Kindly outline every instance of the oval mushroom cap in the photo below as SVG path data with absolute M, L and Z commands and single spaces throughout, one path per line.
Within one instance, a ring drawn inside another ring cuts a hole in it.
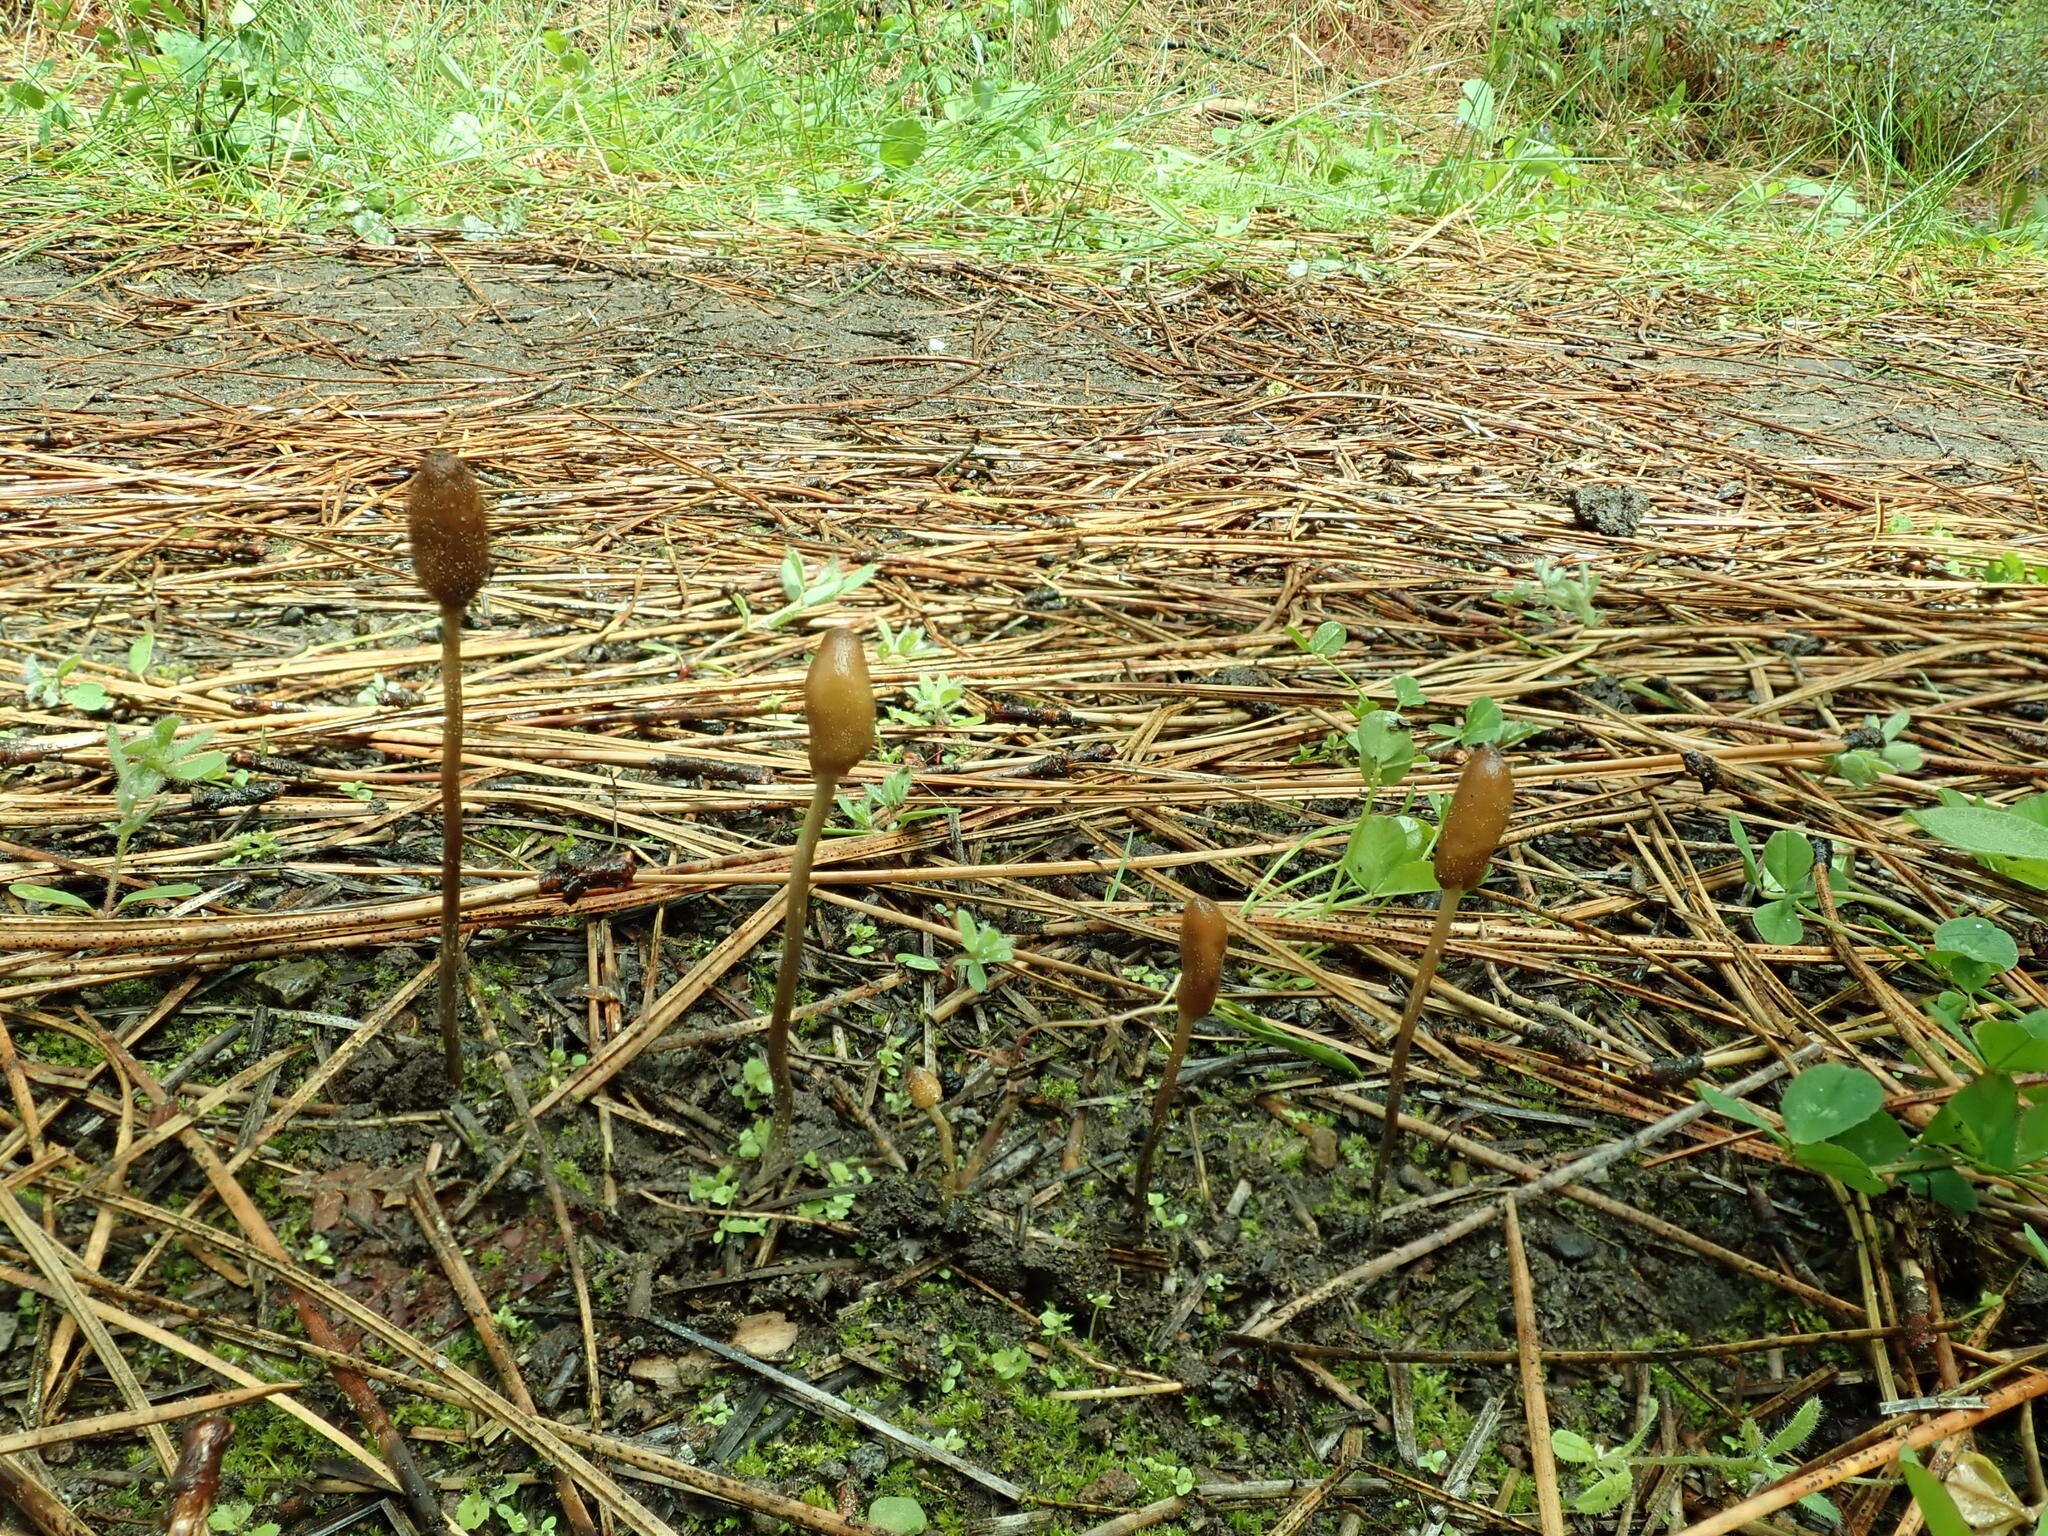
M 1468 759 L 1443 820 L 1432 862 L 1440 885 L 1445 891 L 1471 891 L 1480 885 L 1510 819 L 1513 800 L 1513 776 L 1506 758 L 1491 744 L 1479 746 Z
M 874 746 L 876 709 L 875 699 L 860 638 L 850 627 L 827 630 L 809 669 L 805 685 L 805 709 L 809 735 L 809 760 L 814 776 L 838 778 L 862 761 Z
M 489 538 L 478 484 L 468 465 L 454 455 L 438 448 L 424 455 L 410 482 L 408 512 L 409 542 L 417 580 L 427 595 L 443 608 L 465 608 L 483 584 L 489 568 Z
M 1222 911 L 1208 899 L 1196 895 L 1188 900 L 1181 917 L 1180 944 L 1181 969 L 1176 998 L 1178 1016 L 1185 1021 L 1194 1021 L 1207 1015 L 1215 1005 L 1229 930 Z

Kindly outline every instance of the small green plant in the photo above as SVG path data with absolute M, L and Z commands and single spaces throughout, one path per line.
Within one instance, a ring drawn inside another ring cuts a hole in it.
M 1271 883 L 1298 849 L 1282 857 L 1254 893 L 1254 899 L 1277 898 L 1311 881 L 1328 878 L 1329 884 L 1317 903 L 1322 912 L 1438 890 L 1438 883 L 1429 855 L 1438 832 L 1434 826 L 1406 813 L 1365 812 L 1354 822 L 1343 851 L 1334 862 L 1309 869 L 1275 885 Z
M 1419 708 L 1427 704 L 1429 698 L 1417 680 L 1411 674 L 1397 674 L 1388 680 L 1388 687 L 1392 690 L 1398 709 L 1410 709 Z
M 268 1521 L 251 1524 L 256 1509 L 253 1503 L 244 1501 L 224 1501 L 215 1505 L 207 1517 L 207 1529 L 223 1536 L 279 1536 L 281 1528 L 276 1522 Z
M 902 826 L 945 814 L 940 808 L 904 810 L 913 786 L 913 777 L 908 767 L 898 766 L 880 781 L 864 787 L 859 796 L 839 796 L 836 803 L 841 814 L 849 825 L 844 828 L 828 828 L 828 835 L 846 835 L 871 833 L 889 826 Z
M 357 690 L 353 697 L 355 704 L 373 708 L 385 706 L 393 702 L 396 689 L 386 674 L 377 671 L 370 680 Z
M 1436 731 L 1453 745 L 1470 748 L 1485 745 L 1508 748 L 1538 733 L 1544 728 L 1531 721 L 1508 721 L 1501 706 L 1492 698 L 1482 696 L 1472 701 L 1455 726 L 1437 726 Z
M 966 703 L 966 685 L 946 674 L 926 674 L 910 684 L 906 691 L 909 706 L 891 706 L 888 711 L 890 718 L 898 724 L 934 728 L 957 728 L 981 723 L 983 717 Z
M 991 1371 L 999 1381 L 1008 1384 L 1021 1380 L 1031 1368 L 1032 1358 L 1028 1349 L 1021 1347 L 1011 1347 L 992 1351 L 987 1355 L 987 1362 Z
M 119 818 L 104 825 L 116 838 L 116 854 L 108 875 L 108 902 L 112 904 L 114 887 L 132 839 L 147 825 L 161 805 L 160 792 L 170 783 L 188 784 L 219 779 L 226 776 L 228 759 L 223 752 L 204 750 L 213 733 L 205 730 L 181 741 L 177 734 L 182 718 L 170 715 L 125 741 L 111 728 L 107 734 L 108 755 L 115 779 L 114 792 Z
M 1986 867 L 2030 888 L 2048 890 L 2048 791 L 2033 793 L 2003 807 L 1944 790 L 1941 805 L 1907 812 L 1907 819 L 1946 845 L 1972 854 Z
M 1814 873 L 1817 860 L 1813 839 L 1790 828 L 1774 831 L 1759 854 L 1739 819 L 1731 813 L 1728 820 L 1729 835 L 1741 861 L 1747 885 L 1762 899 L 1750 917 L 1757 934 L 1767 943 L 1793 946 L 1803 941 L 1806 921 L 1819 921 L 1817 886 Z M 1891 904 L 1856 887 L 1847 855 L 1837 854 L 1829 866 L 1830 889 L 1840 903 L 1862 902 L 1879 905 Z
M 1787 828 L 1773 832 L 1759 857 L 1739 819 L 1731 814 L 1728 822 L 1730 837 L 1737 849 L 1748 885 L 1764 899 L 1751 916 L 1757 934 L 1769 944 L 1790 945 L 1799 943 L 1804 935 L 1803 915 L 1811 915 L 1817 892 L 1812 872 L 1817 858 L 1810 837 Z
M 961 971 L 971 989 L 978 993 L 987 992 L 989 985 L 988 967 L 1010 962 L 1014 957 L 1014 942 L 993 925 L 981 923 L 963 907 L 955 910 L 955 925 L 960 937 L 962 952 Z
M 875 1499 L 869 1507 L 868 1516 L 869 1523 L 895 1536 L 922 1536 L 930 1523 L 918 1500 L 905 1496 L 889 1496 Z
M 1323 621 L 1312 633 L 1290 626 L 1287 632 L 1300 651 L 1329 660 L 1340 654 L 1350 637 L 1346 627 L 1335 621 Z
M 924 629 L 919 626 L 906 626 L 900 630 L 892 630 L 885 620 L 878 619 L 875 649 L 878 657 L 887 661 L 901 661 L 914 660 L 937 652 L 940 648 L 929 640 Z
M 79 910 L 90 913 L 95 910 L 91 903 L 72 893 L 60 889 L 27 882 L 14 882 L 9 887 L 10 892 L 22 900 L 39 904 Z M 200 887 L 189 883 L 174 883 L 138 888 L 121 894 L 114 903 L 115 910 L 150 901 L 186 898 L 198 894 Z
M 47 671 L 33 658 L 25 658 L 22 673 L 25 698 L 32 707 L 51 709 L 69 707 L 85 713 L 101 713 L 110 707 L 111 699 L 102 684 L 89 680 L 70 683 L 68 678 L 82 662 L 82 656 L 74 654 L 63 658 L 54 669 Z
M 733 1165 L 725 1164 L 715 1172 L 692 1172 L 688 1186 L 688 1197 L 696 1203 L 717 1208 L 731 1208 L 740 1196 L 740 1183 Z M 735 1237 L 761 1235 L 766 1229 L 766 1220 L 758 1217 L 726 1216 L 719 1221 L 715 1234 L 719 1240 Z
M 1335 907 L 1352 900 L 1377 902 L 1403 895 L 1426 893 L 1440 888 L 1429 855 L 1438 830 L 1418 818 L 1402 814 L 1370 814 L 1360 817 L 1337 864 L 1337 880 L 1330 894 L 1329 906 Z
M 824 1174 L 836 1191 L 822 1198 L 799 1202 L 797 1213 L 808 1218 L 837 1221 L 845 1220 L 852 1212 L 858 1200 L 858 1186 L 874 1182 L 874 1172 L 864 1164 L 851 1165 L 835 1160 L 825 1166 Z M 815 1168 L 818 1160 L 815 1153 L 806 1153 L 805 1166 Z
M 792 549 L 786 556 L 779 573 L 780 586 L 785 600 L 784 606 L 756 620 L 752 616 L 743 599 L 736 594 L 734 599 L 748 628 L 772 630 L 813 609 L 826 606 L 867 584 L 880 568 L 874 563 L 848 570 L 835 560 L 829 560 L 815 573 L 808 573 L 800 553 Z
M 2000 552 L 1985 562 L 1979 573 L 1980 580 L 1989 583 L 2048 584 L 2048 563 L 2038 563 L 2027 560 L 2018 551 L 2009 549 Z
M 1645 1457 L 1638 1452 L 1657 1421 L 1649 1417 L 1628 1441 L 1612 1447 L 1602 1446 L 1569 1429 L 1554 1430 L 1551 1445 L 1557 1460 L 1583 1468 L 1586 1480 L 1571 1499 L 1573 1512 L 1593 1516 L 1610 1514 L 1630 1496 L 1638 1471 L 1659 1466 L 1701 1467 L 1721 1473 L 1748 1492 L 1793 1470 L 1787 1456 L 1811 1436 L 1819 1421 L 1821 1403 L 1810 1397 L 1777 1432 L 1767 1437 L 1753 1419 L 1739 1420 L 1738 1434 L 1723 1438 L 1727 1453 Z M 1840 1519 L 1833 1503 L 1817 1493 L 1800 1501 L 1801 1506 L 1828 1520 Z
M 269 864 L 281 861 L 289 852 L 289 844 L 278 834 L 265 828 L 234 836 L 230 841 L 228 852 L 221 857 L 220 862 L 224 867 L 246 864 Z
M 1962 1212 L 1976 1208 L 1979 1195 L 1960 1169 L 2007 1180 L 2035 1178 L 2048 1162 L 2048 1096 L 2039 1084 L 2021 1085 L 2017 1076 L 2048 1071 L 2048 1008 L 2021 1011 L 1991 991 L 1992 982 L 2019 963 L 2018 946 L 2007 932 L 1981 918 L 1963 917 L 1942 923 L 1915 959 L 1923 968 L 1950 985 L 1928 1005 L 1929 1016 L 1976 1062 L 1976 1075 L 1950 1096 L 1927 1126 L 1914 1137 L 1886 1111 L 1883 1085 L 1863 1068 L 1827 1062 L 1801 1072 L 1785 1087 L 1777 1124 L 1744 1103 L 1701 1084 L 1701 1097 L 1727 1118 L 1761 1129 L 1803 1166 L 1865 1194 L 1880 1195 L 1896 1183 Z
M 556 1516 L 548 1515 L 536 1520 L 523 1513 L 514 1502 L 520 1485 L 515 1481 L 505 1480 L 489 1492 L 473 1485 L 458 1502 L 453 1517 L 458 1527 L 466 1532 L 482 1531 L 495 1518 L 500 1529 L 512 1536 L 553 1536 L 557 1525 Z
M 1569 617 L 1586 627 L 1595 627 L 1601 620 L 1593 602 L 1599 586 L 1599 576 L 1583 562 L 1573 571 L 1547 557 L 1538 557 L 1532 568 L 1532 580 L 1496 593 L 1501 600 L 1521 607 L 1541 606 L 1562 617 Z
M 1417 756 L 1414 738 L 1397 712 L 1371 708 L 1358 717 L 1358 723 L 1343 741 L 1355 755 L 1366 784 L 1373 789 L 1398 785 L 1407 775 Z
M 1828 760 L 1831 768 L 1853 784 L 1863 787 L 1874 783 L 1885 771 L 1913 772 L 1924 765 L 1924 754 L 1916 744 L 1898 739 L 1910 721 L 1908 712 L 1898 711 L 1880 721 L 1876 716 L 1866 717 L 1863 727 L 1849 736 L 1852 746 Z

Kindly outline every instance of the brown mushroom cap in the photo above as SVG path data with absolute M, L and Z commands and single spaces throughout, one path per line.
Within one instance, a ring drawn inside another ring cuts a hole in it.
M 412 560 L 418 582 L 427 595 L 443 608 L 465 608 L 483 584 L 489 569 L 489 536 L 475 475 L 463 461 L 447 451 L 436 449 L 425 454 L 409 482 L 408 525 Z
M 1513 775 L 1505 757 L 1489 743 L 1478 747 L 1467 760 L 1445 816 L 1433 854 L 1434 871 L 1444 891 L 1471 891 L 1483 882 L 1491 859 L 1508 824 L 1513 804 Z
M 875 699 L 860 638 L 852 628 L 837 628 L 827 631 L 809 669 L 805 686 L 805 709 L 809 735 L 809 760 L 814 776 L 838 779 L 867 756 L 874 744 L 876 710 Z
M 1207 899 L 1197 895 L 1188 900 L 1181 917 L 1180 938 L 1181 971 L 1176 995 L 1177 1013 L 1182 1020 L 1191 1021 L 1205 1017 L 1215 1005 L 1228 936 L 1228 926 L 1221 909 Z

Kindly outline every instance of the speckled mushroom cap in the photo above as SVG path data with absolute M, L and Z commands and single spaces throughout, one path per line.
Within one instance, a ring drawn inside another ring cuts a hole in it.
M 447 451 L 435 449 L 424 455 L 409 484 L 408 526 L 412 560 L 419 585 L 441 607 L 465 608 L 483 584 L 489 570 L 489 539 L 479 489 L 473 473 L 463 461 Z

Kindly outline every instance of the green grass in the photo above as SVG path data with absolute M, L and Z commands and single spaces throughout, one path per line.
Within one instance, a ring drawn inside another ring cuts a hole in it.
M 1498 0 L 1488 58 L 1490 76 L 1529 112 L 1568 136 L 1636 158 L 1761 158 L 1810 177 L 1818 168 L 1884 191 L 1976 192 L 1984 221 L 2005 226 L 2048 219 L 2039 168 L 2048 144 L 2048 0 Z
M 224 218 L 290 231 L 393 243 L 427 226 L 485 238 L 557 230 L 625 242 L 675 236 L 739 244 L 776 229 L 886 242 L 971 245 L 995 257 L 1054 255 L 1291 267 L 1294 276 L 1387 269 L 1441 230 L 1468 225 L 1537 246 L 1605 247 L 1638 274 L 1725 287 L 1775 271 L 1744 303 L 1869 302 L 1908 252 L 1960 279 L 2024 258 L 2048 227 L 2017 199 L 2019 127 L 1960 158 L 1939 148 L 1850 164 L 1836 134 L 1804 157 L 1736 154 L 1735 135 L 1696 132 L 1690 154 L 1734 160 L 1672 163 L 1674 133 L 1644 130 L 1644 108 L 1620 89 L 1641 61 L 1600 74 L 1585 63 L 1601 24 L 1647 48 L 1625 0 L 1586 0 L 1583 13 L 1561 20 L 1553 0 L 1502 0 L 1491 38 L 1408 64 L 1304 73 L 1284 20 L 1198 34 L 1196 20 L 1135 10 L 1158 1 L 848 0 L 814 6 L 746 0 L 718 9 L 597 0 L 580 11 L 518 0 L 123 0 L 113 27 L 81 0 L 36 0 L 35 18 L 0 64 L 0 143 L 16 205 L 39 212 L 47 239 L 109 221 L 173 231 Z M 1673 0 L 1704 37 L 1738 0 Z M 1824 103 L 1838 119 L 1873 114 L 1867 90 Z M 1967 178 L 2006 189 L 1994 209 L 1956 196 Z M 1711 120 L 1705 100 L 1686 95 L 1666 119 Z M 1828 15 L 1878 0 L 1833 0 Z

